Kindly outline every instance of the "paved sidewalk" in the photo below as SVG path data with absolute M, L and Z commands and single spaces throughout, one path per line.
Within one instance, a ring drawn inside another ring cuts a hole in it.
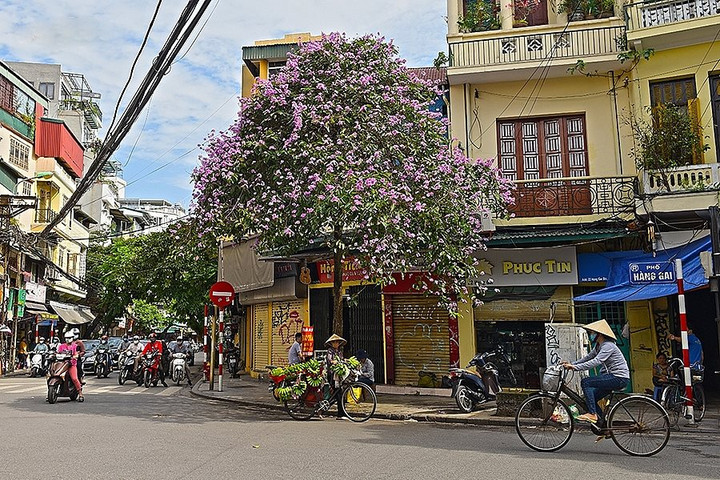
M 402 395 L 382 393 L 377 393 L 378 403 L 374 418 L 380 418 L 394 420 L 407 420 L 484 425 L 514 425 L 514 418 L 494 416 L 495 408 L 494 402 L 487 405 L 487 409 L 466 414 L 461 413 L 447 391 L 449 396 L 411 395 Z M 216 380 L 215 390 L 209 391 L 209 383 L 201 380 L 192 387 L 192 394 L 206 398 L 231 402 L 240 405 L 283 411 L 283 404 L 276 401 L 268 390 L 268 382 L 258 380 L 244 375 L 236 379 L 224 378 L 223 392 L 217 392 L 218 385 Z

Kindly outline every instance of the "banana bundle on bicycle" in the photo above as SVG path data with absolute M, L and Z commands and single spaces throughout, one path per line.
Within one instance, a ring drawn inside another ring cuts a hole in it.
M 291 365 L 284 367 L 278 367 L 270 371 L 270 376 L 273 380 L 275 384 L 274 396 L 280 401 L 284 401 L 301 396 L 307 390 L 308 386 L 315 388 L 321 387 L 324 381 L 324 369 L 322 364 L 316 359 L 311 359 L 305 362 Z M 351 372 L 359 370 L 361 366 L 359 361 L 354 357 L 348 359 L 334 364 L 330 368 L 332 372 L 342 379 L 347 378 Z

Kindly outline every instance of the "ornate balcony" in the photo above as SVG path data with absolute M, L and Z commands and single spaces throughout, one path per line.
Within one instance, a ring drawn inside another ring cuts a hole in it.
M 720 190 L 720 164 L 716 163 L 708 164 L 690 165 L 667 170 L 663 172 L 653 171 L 647 171 L 643 173 L 643 192 L 648 195 L 656 195 L 680 193 L 695 193 L 707 191 Z
M 586 215 L 609 216 L 633 212 L 635 204 L 636 177 L 628 176 L 617 176 L 613 177 L 575 177 L 516 181 L 515 204 L 510 210 L 517 218 Z
M 666 46 L 680 46 L 713 41 L 720 22 L 720 0 L 646 0 L 625 5 L 625 15 L 628 32 L 628 41 L 642 40 L 644 48 L 662 48 Z
M 525 75 L 528 68 L 532 69 L 552 58 L 552 68 L 556 68 L 558 75 L 566 75 L 568 66 L 575 64 L 580 59 L 587 63 L 599 62 L 618 63 L 617 54 L 625 49 L 625 26 L 603 23 L 603 27 L 577 28 L 565 29 L 559 26 L 528 27 L 528 32 L 521 35 L 506 31 L 482 32 L 476 39 L 469 35 L 463 36 L 461 41 L 449 41 L 450 63 L 449 75 L 463 74 L 465 69 L 487 73 L 502 71 L 519 71 L 518 75 Z M 501 81 L 514 79 L 495 77 L 482 81 Z M 586 26 L 592 22 L 581 22 Z

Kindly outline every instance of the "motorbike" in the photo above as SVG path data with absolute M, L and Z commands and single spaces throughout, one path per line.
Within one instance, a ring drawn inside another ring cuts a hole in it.
M 149 388 L 151 384 L 156 387 L 158 383 L 161 365 L 160 366 L 162 355 L 160 352 L 149 352 L 144 356 L 143 373 L 143 382 L 145 387 Z
M 508 381 L 507 383 L 513 386 L 517 384 L 515 377 L 510 366 L 510 361 L 501 350 L 476 354 L 465 369 L 455 368 L 450 369 L 449 375 L 452 386 L 452 395 L 461 411 L 468 414 L 479 405 L 495 399 L 497 394 L 502 391 L 499 380 L 501 376 L 505 377 Z M 475 371 L 467 369 L 475 366 Z M 502 375 L 499 366 L 503 369 Z
M 97 347 L 94 360 L 95 362 L 95 373 L 98 379 L 108 376 L 112 367 L 111 366 L 111 358 L 112 358 L 109 347 L 102 345 Z
M 58 397 L 68 397 L 73 401 L 78 399 L 79 393 L 76 389 L 69 373 L 69 368 L 75 368 L 71 363 L 72 356 L 68 354 L 55 354 L 48 370 L 47 379 L 48 394 L 47 399 L 50 404 L 56 403 Z
M 47 352 L 30 352 L 31 357 L 30 364 L 31 365 L 30 372 L 30 377 L 35 378 L 33 377 L 44 376 L 47 372 Z
M 185 367 L 187 360 L 187 355 L 183 353 L 172 353 L 171 370 L 172 380 L 179 386 L 185 379 L 186 375 L 185 371 Z
M 231 349 L 227 355 L 227 360 L 228 372 L 231 378 L 237 378 L 237 376 L 239 365 L 239 349 Z
M 135 356 L 126 353 L 122 353 L 119 358 L 118 363 L 120 370 L 118 376 L 118 382 L 121 386 L 128 380 L 135 380 L 138 386 L 143 385 L 143 371 L 142 364 L 138 364 L 138 372 L 134 373 Z

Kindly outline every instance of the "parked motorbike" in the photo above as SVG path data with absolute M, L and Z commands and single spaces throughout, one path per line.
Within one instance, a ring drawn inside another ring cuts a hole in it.
M 95 354 L 95 372 L 98 379 L 108 376 L 110 372 L 112 363 L 112 358 L 109 346 L 99 345 Z
M 162 354 L 159 352 L 149 352 L 144 356 L 143 373 L 143 382 L 145 387 L 149 388 L 151 384 L 156 387 L 159 380 L 159 376 L 161 365 L 160 365 Z
M 187 360 L 187 355 L 183 353 L 175 353 L 172 355 L 171 368 L 171 376 L 172 380 L 179 386 L 186 378 L 185 367 Z
M 499 380 L 500 376 L 508 379 L 508 383 L 513 386 L 517 383 L 511 368 L 509 360 L 501 350 L 476 354 L 465 369 L 455 368 L 450 369 L 450 379 L 452 386 L 452 395 L 461 411 L 468 414 L 479 405 L 495 399 L 497 394 L 502 391 Z M 467 370 L 475 366 L 475 370 Z M 504 370 L 501 375 L 500 369 Z
M 30 377 L 44 376 L 47 372 L 47 354 L 45 353 L 31 352 L 30 366 Z
M 227 357 L 227 362 L 228 372 L 231 378 L 237 378 L 237 375 L 239 367 L 239 349 L 233 348 L 228 352 Z
M 118 375 L 118 382 L 121 386 L 128 380 L 135 380 L 138 386 L 143 385 L 143 372 L 142 363 L 139 364 L 137 373 L 134 372 L 135 356 L 130 354 L 122 353 L 119 358 L 118 364 L 120 369 Z
M 58 397 L 68 397 L 73 401 L 78 399 L 79 393 L 76 389 L 69 373 L 69 368 L 75 368 L 71 363 L 72 356 L 68 354 L 55 354 L 49 367 L 47 379 L 48 392 L 47 399 L 50 404 L 56 403 Z

